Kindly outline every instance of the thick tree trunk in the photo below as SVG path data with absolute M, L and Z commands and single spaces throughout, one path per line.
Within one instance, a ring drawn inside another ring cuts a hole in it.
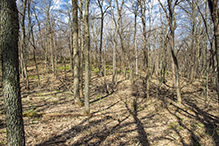
M 80 67 L 79 60 L 79 56 L 78 39 L 78 5 L 77 7 L 78 3 L 78 0 L 72 0 L 72 9 L 73 25 L 73 43 L 74 55 L 73 59 L 74 57 L 74 99 L 76 104 L 80 106 L 82 106 L 82 103 L 80 99 L 79 90 L 79 65 Z
M 22 108 L 20 91 L 19 74 L 18 48 L 19 23 L 18 18 L 18 11 L 16 5 L 16 0 L 1 0 L 2 9 L 1 10 L 2 23 L 1 24 L 1 46 L 2 64 L 3 86 L 4 107 L 5 113 L 6 111 L 5 118 L 6 127 L 7 135 L 7 142 L 8 146 L 25 146 L 24 128 L 22 114 Z
M 218 86 L 219 82 L 219 15 L 218 0 L 208 0 L 208 4 L 210 9 L 212 20 L 214 25 L 214 29 L 215 45 L 216 58 L 217 64 L 217 79 L 216 83 L 217 87 L 218 99 L 218 106 L 219 104 L 219 84 Z
M 90 74 L 90 59 L 89 55 L 90 49 L 90 43 L 89 26 L 89 6 L 90 0 L 85 0 L 85 12 L 84 16 L 85 24 L 84 22 L 85 36 L 85 101 L 84 112 L 86 115 L 90 115 L 90 111 L 89 98 L 89 82 L 90 76 L 89 78 Z

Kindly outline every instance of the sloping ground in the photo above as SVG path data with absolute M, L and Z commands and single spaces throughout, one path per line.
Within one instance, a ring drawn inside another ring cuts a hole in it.
M 83 116 L 83 107 L 78 107 L 73 104 L 73 94 L 67 90 L 65 86 L 57 80 L 51 74 L 49 83 L 45 83 L 45 78 L 41 78 L 41 84 L 42 88 L 37 88 L 37 78 L 31 78 L 31 90 L 26 92 L 22 82 L 22 101 L 23 103 L 26 145 L 46 146 L 67 145 L 65 146 L 94 145 L 131 145 L 135 146 L 139 145 L 168 146 L 193 145 L 214 146 L 219 145 L 219 109 L 217 103 L 216 92 L 210 89 L 208 101 L 205 100 L 205 92 L 199 88 L 204 88 L 197 83 L 191 84 L 182 89 L 183 105 L 177 104 L 175 95 L 172 93 L 171 89 L 164 85 L 158 90 L 156 81 L 153 77 L 150 87 L 150 99 L 146 99 L 146 87 L 144 78 L 137 78 L 132 86 L 129 80 L 125 80 L 120 74 L 118 85 L 114 92 L 108 95 L 101 90 L 103 81 L 103 77 L 98 77 L 92 74 L 90 99 L 91 117 Z M 6 144 L 6 134 L 3 113 L 0 117 L 0 139 L 1 145 Z M 66 79 L 65 83 L 72 87 L 72 79 Z M 107 76 L 108 84 L 111 80 L 111 76 Z M 2 106 L 3 102 L 1 100 L 0 107 L 2 113 Z M 70 72 L 67 76 L 70 78 Z M 167 82 L 171 82 L 170 78 Z

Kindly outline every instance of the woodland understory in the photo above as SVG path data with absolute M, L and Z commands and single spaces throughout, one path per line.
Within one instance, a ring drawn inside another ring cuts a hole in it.
M 219 146 L 219 7 L 218 0 L 9 0 L 0 0 L 0 48 L 1 52 L 0 91 L 0 145 L 39 146 L 71 146 L 110 145 L 114 146 L 127 145 L 136 146 L 140 145 L 145 146 Z
M 132 85 L 130 79 L 124 76 L 122 72 L 118 73 L 118 85 L 108 95 L 105 91 L 103 84 L 103 77 L 98 76 L 98 68 L 92 67 L 90 87 L 90 104 L 91 116 L 87 116 L 83 114 L 83 107 L 74 105 L 73 93 L 66 88 L 66 85 L 72 89 L 73 87 L 71 72 L 67 69 L 67 74 L 64 78 L 64 69 L 63 64 L 58 63 L 57 79 L 50 70 L 49 74 L 49 83 L 46 76 L 41 76 L 41 86 L 38 88 L 36 72 L 34 68 L 33 59 L 28 64 L 28 71 L 30 83 L 30 90 L 25 89 L 25 81 L 21 81 L 21 87 L 26 145 L 46 146 L 65 145 L 67 146 L 72 145 L 119 145 L 143 145 L 147 146 L 152 145 L 158 146 L 171 145 L 179 146 L 180 145 L 203 145 L 214 146 L 219 145 L 219 117 L 215 84 L 209 83 L 209 87 L 208 100 L 206 97 L 205 80 L 196 79 L 192 82 L 181 76 L 182 94 L 182 104 L 177 104 L 176 95 L 170 87 L 172 83 L 172 78 L 171 73 L 166 72 L 166 83 L 161 85 L 159 89 L 157 88 L 159 83 L 155 74 L 151 77 L 149 98 L 147 98 L 146 92 L 145 73 L 141 72 L 136 76 Z M 0 109 L 1 113 L 0 118 L 0 140 L 1 145 L 6 145 L 6 134 L 3 107 L 3 100 L 1 95 Z M 112 72 L 112 66 L 107 64 L 107 83 L 111 84 Z M 45 74 L 43 62 L 39 60 L 39 74 Z M 59 78 L 67 84 L 65 85 L 59 80 Z

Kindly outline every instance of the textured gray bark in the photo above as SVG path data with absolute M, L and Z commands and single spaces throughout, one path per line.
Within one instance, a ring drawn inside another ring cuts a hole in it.
M 25 146 L 24 129 L 22 115 L 22 108 L 20 92 L 19 76 L 19 72 L 18 49 L 18 31 L 19 33 L 18 11 L 16 5 L 16 1 L 14 0 L 1 0 L 2 9 L 1 10 L 1 23 L 2 21 L 1 30 L 1 43 L 2 63 L 3 85 L 4 108 L 5 112 L 6 112 L 5 116 L 5 120 L 7 133 L 7 140 L 8 146 Z
M 79 105 L 80 106 L 82 106 L 82 104 L 79 97 L 80 97 L 79 92 L 79 56 L 78 39 L 78 8 L 77 3 L 78 5 L 78 0 L 72 0 L 72 9 L 73 25 L 73 43 L 74 55 L 73 59 L 74 57 L 74 95 L 75 103 Z
M 89 55 L 90 49 L 90 43 L 89 26 L 89 6 L 90 0 L 85 0 L 85 11 L 84 18 L 85 22 L 84 20 L 85 36 L 85 100 L 84 113 L 88 115 L 90 115 L 90 111 L 89 98 L 89 80 L 90 76 L 89 78 L 90 72 L 90 63 L 89 59 L 90 59 Z

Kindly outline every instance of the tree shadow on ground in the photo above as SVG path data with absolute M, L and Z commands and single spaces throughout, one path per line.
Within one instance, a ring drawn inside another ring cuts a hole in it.
M 207 134 L 214 139 L 215 145 L 219 145 L 219 137 L 218 133 L 219 129 L 219 117 L 217 117 L 208 113 L 202 109 L 200 108 L 195 104 L 186 100 L 185 101 L 185 105 L 189 107 L 195 114 L 194 117 L 195 115 L 196 120 L 200 121 L 205 127 L 205 133 Z
M 91 127 L 104 124 L 105 122 L 106 124 L 108 120 L 112 120 L 112 117 L 110 116 L 104 116 L 104 117 L 100 119 L 94 120 L 87 118 L 86 118 L 79 124 L 75 126 L 74 126 L 69 130 L 61 134 L 50 138 L 44 142 L 41 143 L 35 146 L 59 145 L 68 145 L 64 143 L 68 140 L 74 137 L 75 137 L 82 132 L 84 132 L 83 137 L 77 140 L 77 142 L 73 144 L 70 144 L 76 146 L 86 144 L 87 146 L 89 142 L 89 145 L 101 145 L 102 142 L 110 135 L 114 133 L 114 130 L 120 126 L 121 126 L 121 123 L 126 120 L 129 116 L 128 114 L 128 116 L 123 119 L 123 120 L 117 122 L 119 123 L 112 127 L 104 127 L 106 128 L 99 130 L 98 128 L 96 131 L 92 132 L 90 130 Z M 86 131 L 88 132 L 85 132 Z
M 219 117 L 214 116 L 208 113 L 206 107 L 204 108 L 206 109 L 202 109 L 196 104 L 198 104 L 197 99 L 201 98 L 195 94 L 197 94 L 202 91 L 199 90 L 192 92 L 189 93 L 189 96 L 186 96 L 187 92 L 186 93 L 182 93 L 183 97 L 183 105 L 177 104 L 176 99 L 174 94 L 169 93 L 169 90 L 163 88 L 159 91 L 160 93 L 160 98 L 158 99 L 164 103 L 165 107 L 170 114 L 176 117 L 179 125 L 185 129 L 190 133 L 191 144 L 189 145 L 200 145 L 201 137 L 195 133 L 196 128 L 196 125 L 192 125 L 188 126 L 183 120 L 181 117 L 185 116 L 186 117 L 192 121 L 195 120 L 201 122 L 198 124 L 204 125 L 205 127 L 205 133 L 209 135 L 209 136 L 213 138 L 215 145 L 219 145 L 219 136 L 217 132 L 219 124 Z M 180 137 L 180 142 L 185 146 L 187 146 L 184 141 L 187 137 L 182 137 L 179 132 L 181 130 L 176 127 L 172 127 L 172 128 Z M 189 112 L 188 110 L 192 111 L 193 112 Z
M 147 137 L 147 133 L 145 132 L 143 123 L 141 121 L 138 117 L 138 107 L 143 101 L 142 99 L 139 103 L 138 101 L 140 94 L 141 96 L 140 92 L 143 90 L 138 88 L 141 86 L 137 85 L 138 82 L 136 81 L 134 81 L 132 85 L 132 94 L 134 97 L 132 100 L 132 109 L 128 106 L 127 102 L 124 102 L 126 108 L 133 117 L 136 125 L 137 127 L 138 137 L 139 141 L 142 146 L 149 146 L 150 144 Z
M 141 145 L 144 146 L 150 146 L 147 136 L 147 133 L 145 132 L 143 124 L 138 117 L 138 113 L 137 111 L 138 107 L 136 106 L 138 106 L 137 99 L 133 99 L 133 103 L 132 104 L 133 108 L 133 112 L 128 106 L 126 102 L 125 105 L 130 114 L 133 115 L 134 120 L 137 127 L 138 137 L 139 140 Z

